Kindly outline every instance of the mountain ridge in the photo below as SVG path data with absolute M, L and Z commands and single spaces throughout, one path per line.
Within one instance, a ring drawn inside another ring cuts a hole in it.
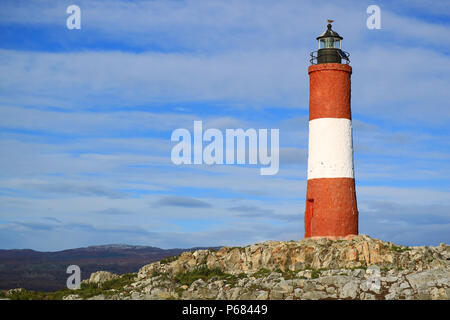
M 69 265 L 79 265 L 82 279 L 88 278 L 91 273 L 100 269 L 120 274 L 135 272 L 143 265 L 171 256 L 180 254 L 186 251 L 196 250 L 207 247 L 182 248 L 164 249 L 158 247 L 121 244 L 106 244 L 47 252 L 30 249 L 0 249 L 0 289 L 7 289 L 19 287 L 31 290 L 53 291 L 65 287 L 68 275 L 65 271 Z

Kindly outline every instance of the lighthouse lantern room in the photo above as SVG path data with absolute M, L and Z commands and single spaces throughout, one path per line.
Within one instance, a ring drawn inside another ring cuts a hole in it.
M 342 43 L 343 37 L 333 30 L 331 23 L 334 20 L 328 20 L 327 30 L 323 32 L 320 36 L 316 38 L 318 41 L 318 50 L 311 53 L 311 64 L 332 63 L 342 63 L 343 59 L 347 65 L 349 62 L 349 54 L 342 50 Z

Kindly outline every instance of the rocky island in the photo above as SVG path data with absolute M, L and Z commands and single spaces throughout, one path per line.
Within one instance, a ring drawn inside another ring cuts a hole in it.
M 296 241 L 271 241 L 240 247 L 223 247 L 218 250 L 199 250 L 164 259 L 144 266 L 136 273 L 118 275 L 103 271 L 93 273 L 89 279 L 82 282 L 80 290 L 62 290 L 50 293 L 32 292 L 22 289 L 13 289 L 3 293 L 3 299 L 62 299 L 66 300 L 83 299 L 141 300 L 148 299 L 196 299 L 256 300 L 274 299 L 278 300 L 307 299 L 360 299 L 364 300 L 383 299 L 420 299 L 442 299 L 446 300 L 450 298 L 450 246 L 445 244 L 437 246 L 402 246 L 372 238 L 365 235 L 361 235 L 334 240 L 323 238 L 309 238 Z

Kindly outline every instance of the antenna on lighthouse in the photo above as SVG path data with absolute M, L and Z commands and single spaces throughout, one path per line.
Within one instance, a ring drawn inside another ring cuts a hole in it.
M 329 23 L 333 23 L 334 21 L 335 20 L 328 19 L 327 22 Z

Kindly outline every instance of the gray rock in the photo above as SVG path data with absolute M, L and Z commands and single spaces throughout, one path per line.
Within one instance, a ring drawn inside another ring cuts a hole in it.
M 450 297 L 450 292 L 449 288 L 434 288 L 430 289 L 430 296 L 432 300 L 448 300 Z
M 352 273 L 353 277 L 355 277 L 359 278 L 364 276 L 365 272 L 363 269 L 354 269 Z
M 445 283 L 446 281 L 440 279 L 450 279 L 450 270 L 438 269 L 431 269 L 433 270 L 428 270 L 417 273 L 413 273 L 406 276 L 413 289 L 417 290 L 424 289 L 428 288 L 427 283 L 432 282 L 436 282 Z
M 405 281 L 405 282 L 400 283 L 400 287 L 399 285 L 400 290 L 404 290 L 405 289 L 410 288 L 410 287 L 409 283 Z
M 341 288 L 339 296 L 340 298 L 344 299 L 348 298 L 355 299 L 357 295 L 359 290 L 359 286 L 357 282 L 355 281 L 351 281 L 347 283 Z
M 67 296 L 65 296 L 61 299 L 63 300 L 82 300 L 78 294 L 71 294 Z
M 87 299 L 89 300 L 106 300 L 106 297 L 104 295 L 100 294 L 101 295 L 97 295 L 90 298 Z
M 274 287 L 274 291 L 275 290 L 282 292 L 286 294 L 294 292 L 293 291 L 293 287 L 287 283 L 285 282 L 280 282 Z
M 89 280 L 86 281 L 89 283 L 102 283 L 111 280 L 119 278 L 119 275 L 115 274 L 105 271 L 98 271 L 91 274 Z
M 284 297 L 284 292 L 276 290 L 272 290 L 270 293 L 270 299 L 273 300 L 282 300 Z
M 331 276 L 321 277 L 317 279 L 317 281 L 326 286 L 328 286 L 333 285 L 337 287 L 341 287 L 345 285 L 347 283 L 352 281 L 356 281 L 359 279 L 357 278 L 347 276 L 343 276 L 335 275 L 336 276 Z
M 268 292 L 263 290 L 259 290 L 261 291 L 258 291 L 256 296 L 256 300 L 267 300 L 269 296 Z
M 386 282 L 390 283 L 398 281 L 398 278 L 394 276 L 385 276 L 387 277 L 382 277 L 381 280 Z
M 328 296 L 325 292 L 321 291 L 308 291 L 310 292 L 305 292 L 301 297 L 301 299 L 308 300 L 318 300 L 327 298 Z
M 375 295 L 374 295 L 370 293 L 364 292 L 366 293 L 362 293 L 361 296 L 361 300 L 376 300 L 376 299 Z
M 336 292 L 336 291 L 335 287 L 328 287 L 327 286 L 326 291 L 328 294 L 332 294 Z
M 385 300 L 392 300 L 396 297 L 396 293 L 394 292 L 392 292 L 385 295 Z
M 233 288 L 228 291 L 230 291 L 229 294 L 230 300 L 238 300 L 241 295 L 241 291 L 242 289 L 237 287 L 235 288 Z
M 303 290 L 299 288 L 295 288 L 297 289 L 294 289 L 294 297 L 296 298 L 300 298 L 303 293 Z

